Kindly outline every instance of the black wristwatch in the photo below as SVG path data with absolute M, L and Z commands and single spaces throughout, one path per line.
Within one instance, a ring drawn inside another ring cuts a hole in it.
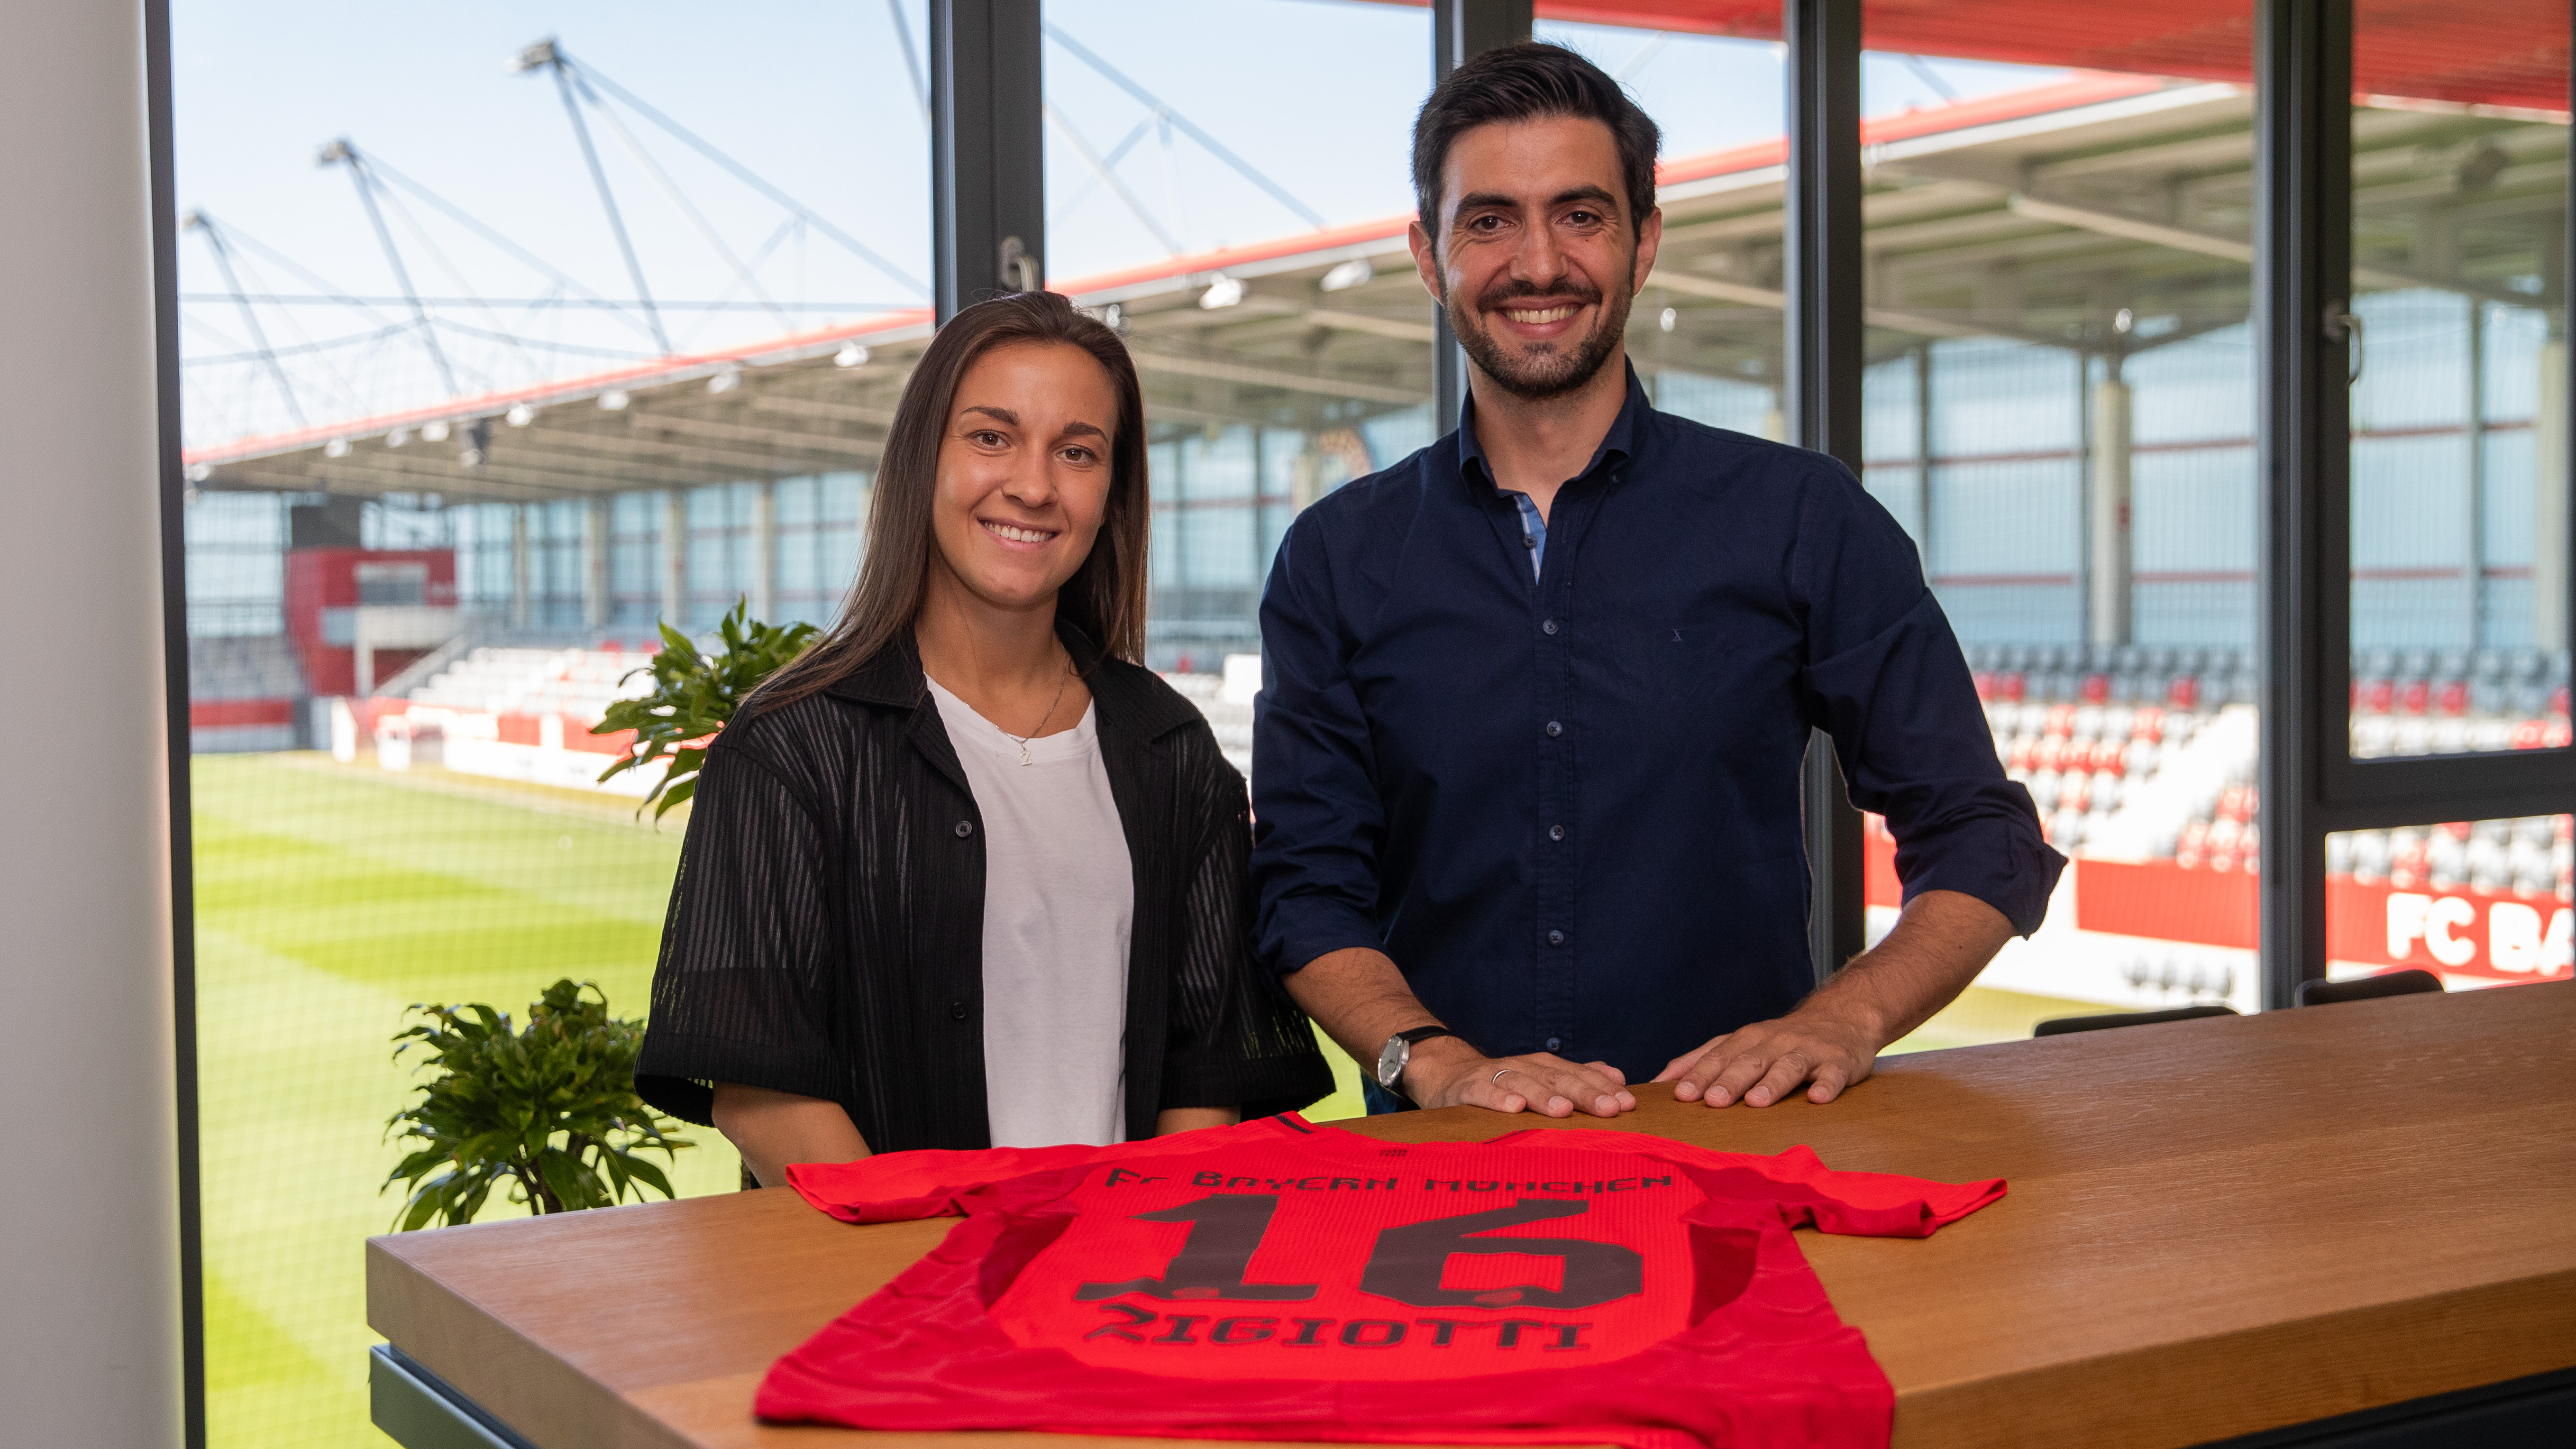
M 1403 1073 L 1409 1062 L 1412 1046 L 1424 1040 L 1457 1034 L 1443 1026 L 1434 1024 L 1400 1032 L 1389 1038 L 1381 1049 L 1376 1068 L 1376 1080 L 1382 1089 L 1396 1092 Z

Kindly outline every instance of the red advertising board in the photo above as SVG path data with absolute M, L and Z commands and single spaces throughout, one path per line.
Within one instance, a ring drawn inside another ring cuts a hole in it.
M 2380 967 L 2413 967 L 2504 982 L 2557 979 L 2571 975 L 2570 943 L 2576 915 L 2555 897 L 2483 892 L 2461 887 L 2437 890 L 2335 876 L 2326 881 L 2327 955 L 2334 962 Z M 2131 862 L 2075 860 L 2077 927 L 2083 930 L 2250 950 L 2258 946 L 2256 875 L 2183 868 L 2171 861 Z
M 2172 860 L 2125 862 L 2079 858 L 2073 862 L 2077 927 L 2083 930 L 2251 950 L 2258 946 L 2258 876 L 2237 871 L 2220 872 L 2203 868 L 2185 869 Z
M 2398 885 L 2334 876 L 2326 882 L 2327 954 L 2336 963 L 2383 968 L 2413 967 L 2503 983 L 2576 977 L 2576 909 L 2554 897 Z M 2080 858 L 2073 860 L 2075 927 L 2083 931 L 2251 951 L 2259 946 L 2259 875 L 2181 866 L 2171 859 L 2134 862 Z M 1864 833 L 1866 902 L 1873 907 L 1900 905 L 1902 891 L 1894 866 L 1895 845 L 1879 821 L 1870 816 Z
M 2505 982 L 2565 979 L 2571 975 L 2570 940 L 2576 918 L 2567 904 L 2553 897 L 2489 893 L 2460 888 L 2438 891 L 2423 887 L 2405 890 L 2383 881 L 2366 884 L 2334 876 L 2327 883 L 2327 952 L 2332 960 L 2372 965 L 2408 966 Z

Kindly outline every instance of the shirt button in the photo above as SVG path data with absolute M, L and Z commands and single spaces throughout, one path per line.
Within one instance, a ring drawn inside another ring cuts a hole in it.
M 1553 738 L 1561 736 L 1563 732 L 1563 726 L 1558 721 L 1548 721 L 1545 727 L 1545 732 L 1548 737 Z
M 961 839 L 969 837 L 973 832 L 973 826 L 971 821 L 961 820 L 954 827 L 954 834 Z
M 952 1003 L 949 1013 L 953 1021 L 963 1022 L 968 1019 L 970 1013 L 967 1005 L 962 1002 Z
M 1553 1052 L 1559 1050 L 1561 1043 L 1561 1039 L 1552 1037 L 1546 1040 L 1545 1046 L 1548 1051 Z
M 1560 630 L 1556 621 L 1550 619 L 1543 622 L 1542 629 L 1545 634 L 1554 635 Z
M 1561 931 L 1552 930 L 1547 933 L 1548 944 L 1552 947 L 1562 946 L 1565 938 Z
M 1536 545 L 1536 539 L 1531 535 L 1525 532 L 1523 540 L 1525 549 L 1535 549 Z
M 1563 825 L 1551 825 L 1548 830 L 1548 834 L 1551 841 L 1560 841 L 1564 838 L 1565 832 Z

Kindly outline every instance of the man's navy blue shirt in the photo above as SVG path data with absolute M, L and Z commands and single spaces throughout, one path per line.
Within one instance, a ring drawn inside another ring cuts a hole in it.
M 1283 973 L 1343 947 L 1384 949 L 1431 1011 L 1483 1052 L 1607 1060 L 1638 1081 L 1719 1033 L 1788 1011 L 1811 987 L 1799 766 L 1812 726 L 1830 731 L 1855 802 L 1887 818 L 1906 896 L 1943 888 L 1987 901 L 2025 935 L 2039 925 L 2063 860 L 2044 843 L 2031 798 L 1999 765 L 1966 663 L 1905 533 L 1840 464 L 1820 455 L 1697 424 L 1653 409 L 1631 371 L 1626 402 L 1590 465 L 1555 495 L 1537 578 L 1513 495 L 1496 489 L 1467 419 L 1460 430 L 1387 470 L 1341 487 L 1302 513 L 1283 540 L 1261 607 L 1267 677 L 1256 706 L 1253 779 L 1258 948 Z

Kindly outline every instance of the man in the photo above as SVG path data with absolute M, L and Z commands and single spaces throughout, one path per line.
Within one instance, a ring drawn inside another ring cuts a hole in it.
M 1954 998 L 2011 935 L 2036 929 L 2063 861 L 2045 846 L 2029 795 L 2000 770 L 1962 655 L 1902 530 L 1834 460 L 1656 412 L 1624 359 L 1623 328 L 1661 237 L 1652 184 L 1658 129 L 1603 72 L 1562 47 L 1523 43 L 1484 54 L 1451 73 L 1425 105 L 1415 127 L 1413 256 L 1469 357 L 1470 401 L 1457 433 L 1307 509 L 1285 538 L 1262 605 L 1269 679 L 1255 718 L 1255 875 L 1259 945 L 1299 1004 L 1383 1083 L 1372 1109 L 1462 1104 L 1612 1116 L 1635 1105 L 1627 1084 L 1650 1074 L 1684 1100 L 1767 1106 L 1803 1086 L 1821 1103 L 1868 1075 L 1878 1051 Z M 1888 818 L 1907 903 L 1889 936 L 1812 993 L 1798 767 L 1812 727 L 1830 730 L 1854 800 Z

